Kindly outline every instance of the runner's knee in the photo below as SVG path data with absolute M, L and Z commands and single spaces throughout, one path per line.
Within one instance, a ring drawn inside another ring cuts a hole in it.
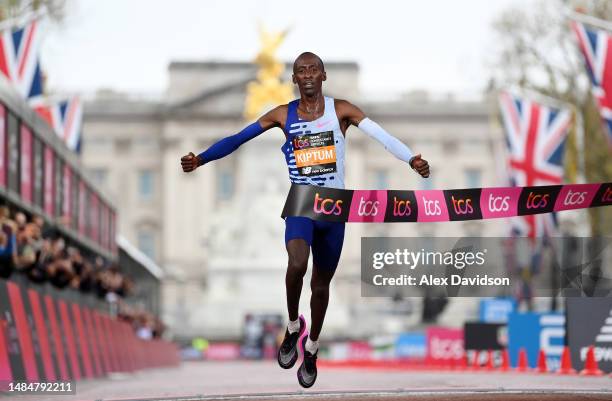
M 287 273 L 291 275 L 295 275 L 301 277 L 302 277 L 306 274 L 308 261 L 308 255 L 304 256 L 289 256 L 288 269 Z
M 312 281 L 312 279 L 310 284 L 313 297 L 325 297 L 329 295 L 329 283 Z

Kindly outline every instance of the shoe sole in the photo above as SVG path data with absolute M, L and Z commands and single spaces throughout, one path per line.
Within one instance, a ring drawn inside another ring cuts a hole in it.
M 299 358 L 301 353 L 297 352 L 296 351 L 295 358 L 291 360 L 289 364 L 285 365 L 282 364 L 280 358 L 280 346 L 279 349 L 277 353 L 277 360 L 280 367 L 284 369 L 291 369 L 295 364 Z M 298 345 L 302 344 L 301 343 L 301 340 L 305 332 L 306 333 L 307 333 L 307 329 L 306 331 L 307 326 L 306 321 L 303 315 L 299 315 L 299 320 L 304 322 L 303 326 L 300 330 L 298 337 Z
M 302 363 L 298 369 L 297 372 L 297 378 L 300 385 L 305 388 L 309 388 L 313 386 L 316 381 L 316 375 L 313 381 L 309 384 L 304 382 L 302 375 L 300 373 L 301 368 L 304 363 L 304 359 L 305 351 L 303 342 L 306 342 L 302 339 L 299 340 L 299 345 L 300 353 L 302 357 Z M 306 335 L 308 334 L 307 332 Z

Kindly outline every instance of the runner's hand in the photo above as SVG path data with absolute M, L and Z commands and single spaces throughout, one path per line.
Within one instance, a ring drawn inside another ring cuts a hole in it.
M 201 161 L 199 157 L 197 156 L 192 152 L 189 153 L 189 154 L 182 157 L 181 160 L 181 165 L 184 172 L 190 172 L 194 170 L 200 166 L 201 165 Z
M 418 172 L 421 176 L 425 178 L 429 177 L 430 172 L 429 170 L 429 166 L 428 162 L 424 159 L 421 158 L 421 154 L 417 154 L 412 160 L 410 164 L 413 169 L 414 170 Z

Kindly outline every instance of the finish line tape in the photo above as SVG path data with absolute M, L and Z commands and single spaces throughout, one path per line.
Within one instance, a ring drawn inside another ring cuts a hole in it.
M 340 222 L 435 222 L 477 220 L 529 215 L 612 205 L 612 183 L 597 183 L 593 184 L 578 184 L 520 187 L 473 188 L 467 189 L 433 190 L 348 190 L 297 184 L 292 184 L 281 216 L 303 216 L 316 220 Z

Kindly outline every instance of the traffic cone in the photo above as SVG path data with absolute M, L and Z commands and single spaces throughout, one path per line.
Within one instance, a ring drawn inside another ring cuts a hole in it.
M 526 352 L 524 348 L 521 348 L 519 352 L 518 363 L 516 369 L 517 372 L 526 372 L 529 370 Z
M 595 376 L 600 376 L 604 373 L 598 368 L 598 364 L 596 360 L 594 351 L 594 347 L 591 345 L 588 349 L 586 356 L 585 364 L 584 368 L 580 373 L 580 375 Z
M 467 352 L 465 352 L 458 362 L 455 367 L 458 370 L 463 371 L 467 370 L 468 365 L 467 356 Z
M 559 374 L 566 375 L 571 375 L 576 374 L 576 371 L 572 366 L 570 351 L 568 346 L 565 346 L 562 353 L 561 360 L 561 365 L 557 373 Z
M 479 351 L 475 351 L 474 353 L 474 357 L 472 365 L 472 370 L 476 371 L 480 370 L 479 355 L 480 355 Z
M 491 350 L 489 350 L 487 356 L 487 362 L 485 370 L 489 371 L 493 371 L 495 370 L 494 363 L 494 358 L 493 351 Z
M 546 356 L 543 350 L 540 350 L 538 357 L 537 369 L 535 370 L 539 373 L 548 373 L 547 363 L 546 358 Z
M 510 370 L 509 357 L 508 350 L 506 349 L 504 349 L 502 353 L 502 361 L 501 365 L 499 369 L 501 371 L 506 372 Z

